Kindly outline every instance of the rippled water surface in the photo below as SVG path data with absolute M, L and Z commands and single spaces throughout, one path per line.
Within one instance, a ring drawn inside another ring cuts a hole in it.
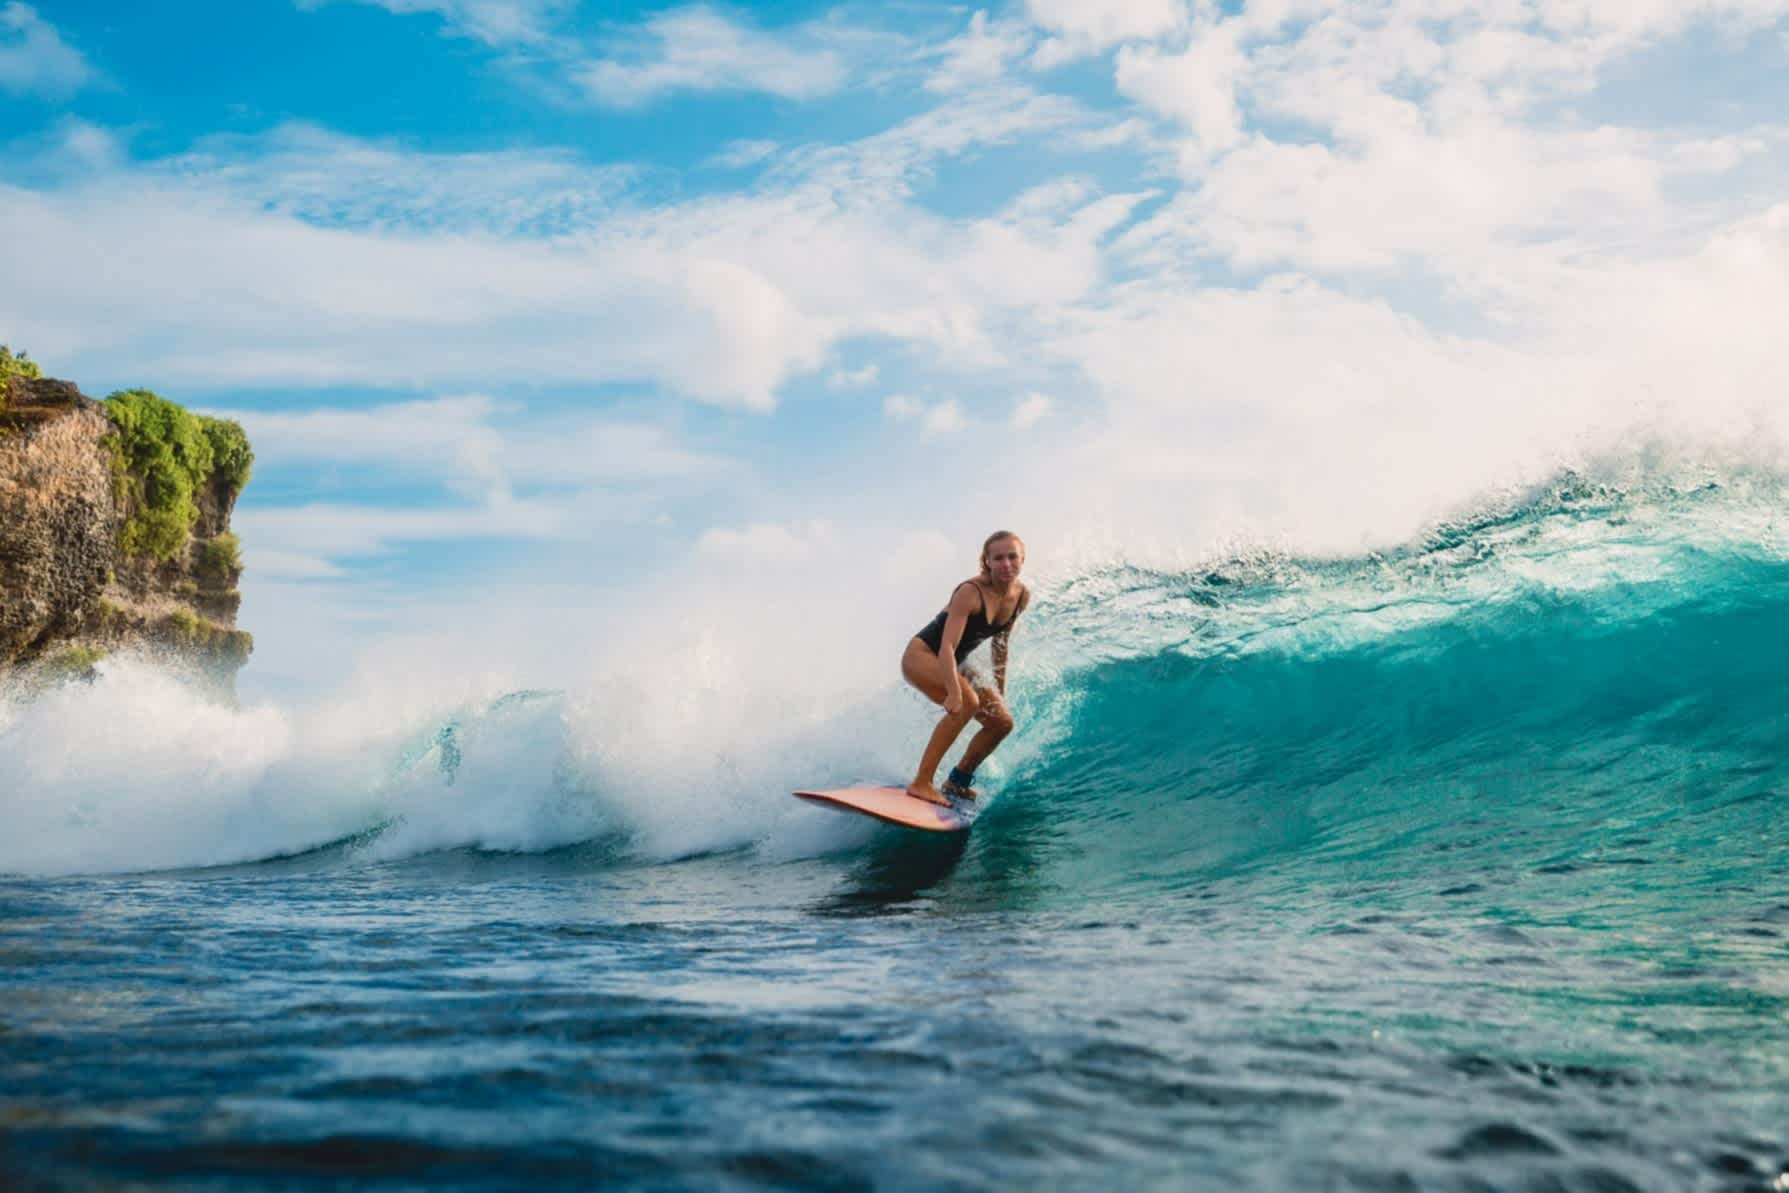
M 764 866 L 722 856 L 657 867 L 594 866 L 576 851 L 524 859 L 455 854 L 406 863 L 8 884 L 3 891 L 4 1023 L 0 1055 L 5 1171 L 23 1187 L 520 1187 L 611 1183 L 664 1188 L 986 1188 L 1026 1182 L 1087 1187 L 1763 1189 L 1778 1181 L 1789 1101 L 1789 902 L 1734 902 L 1732 916 L 1622 934 L 1564 907 L 1549 923 L 1498 911 L 1510 892 L 1439 881 L 1400 891 L 1368 884 L 1290 898 L 1272 883 L 1226 882 L 1068 910 L 1006 888 L 991 906 L 983 864 L 1011 861 L 887 831 L 864 856 Z

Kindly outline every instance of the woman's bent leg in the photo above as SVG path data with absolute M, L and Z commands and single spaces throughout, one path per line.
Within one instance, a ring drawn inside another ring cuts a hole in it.
M 1009 710 L 998 692 L 991 688 L 977 688 L 976 692 L 979 708 L 976 718 L 983 726 L 971 740 L 958 767 L 964 774 L 972 774 L 1013 729 L 1014 722 Z
M 906 789 L 908 794 L 931 803 L 948 806 L 948 802 L 935 786 L 936 772 L 944 756 L 979 709 L 979 700 L 973 687 L 959 674 L 962 702 L 958 712 L 945 714 L 931 733 L 913 780 Z M 944 703 L 944 685 L 938 674 L 937 654 L 916 639 L 910 642 L 902 662 L 903 676 L 917 689 L 938 705 Z

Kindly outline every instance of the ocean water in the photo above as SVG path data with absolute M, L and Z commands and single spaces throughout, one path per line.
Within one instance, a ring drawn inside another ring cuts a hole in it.
M 690 694 L 683 720 L 659 729 L 578 686 L 513 691 L 422 714 L 377 704 L 213 709 L 128 663 L 0 711 L 0 1173 L 8 1189 L 993 1189 L 1781 1190 L 1789 1187 L 1789 506 L 1768 478 L 1603 486 L 1568 476 L 1379 555 L 1326 561 L 1255 551 L 1176 571 L 1104 564 L 1049 584 L 1015 647 L 1017 733 L 986 771 L 990 805 L 966 837 L 912 835 L 788 799 L 801 784 L 899 779 L 926 717 L 890 680 L 803 717 L 778 707 L 726 720 L 755 698 L 730 680 Z

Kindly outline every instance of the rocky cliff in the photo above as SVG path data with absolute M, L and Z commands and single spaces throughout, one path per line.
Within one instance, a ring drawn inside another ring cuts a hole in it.
M 32 684 L 90 672 L 99 659 L 119 651 L 147 655 L 227 692 L 253 645 L 249 634 L 235 630 L 241 565 L 228 520 L 252 460 L 246 439 L 235 423 L 197 416 L 147 391 L 125 391 L 100 402 L 86 397 L 71 383 L 39 377 L 9 354 L 0 373 L 0 674 Z

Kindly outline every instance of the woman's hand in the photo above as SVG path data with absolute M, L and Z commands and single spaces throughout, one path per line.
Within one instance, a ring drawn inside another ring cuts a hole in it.
M 964 705 L 961 682 L 952 682 L 944 704 L 944 709 L 947 714 L 952 715 L 958 714 Z

